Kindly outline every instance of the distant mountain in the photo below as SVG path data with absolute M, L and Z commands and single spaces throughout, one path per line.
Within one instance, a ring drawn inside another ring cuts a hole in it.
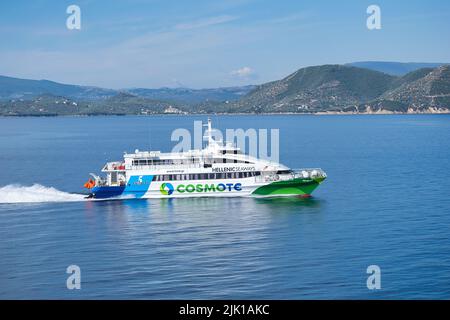
M 237 100 L 255 88 L 252 84 L 247 86 L 237 87 L 230 87 L 206 89 L 173 88 L 148 89 L 142 88 L 126 89 L 126 91 L 139 96 L 157 100 L 161 100 L 178 102 L 191 104 L 212 101 L 232 101 Z
M 238 99 L 252 90 L 255 86 L 230 87 L 206 89 L 170 88 L 151 89 L 139 88 L 119 90 L 107 89 L 96 87 L 63 84 L 47 80 L 34 80 L 14 78 L 12 77 L 0 76 L 0 100 L 23 99 L 28 100 L 43 95 L 47 95 L 63 96 L 72 99 L 88 101 L 99 100 L 103 100 L 114 96 L 123 91 L 139 96 L 153 100 L 160 100 L 190 104 L 211 101 L 232 101 Z
M 435 68 L 446 64 L 444 63 L 407 63 L 395 62 L 373 61 L 364 61 L 360 62 L 357 62 L 346 64 L 347 66 L 351 66 L 368 69 L 385 73 L 392 75 L 398 76 L 402 76 L 408 73 L 419 69 L 426 68 Z
M 0 76 L 0 100 L 17 99 L 28 99 L 47 94 L 58 96 L 63 96 L 74 99 L 90 100 L 103 99 L 112 96 L 116 94 L 116 90 L 98 88 L 98 87 L 83 86 L 64 84 L 59 83 L 47 80 L 34 80 L 14 78 L 12 77 Z

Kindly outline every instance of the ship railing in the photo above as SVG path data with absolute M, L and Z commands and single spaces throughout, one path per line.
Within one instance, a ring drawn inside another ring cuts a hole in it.
M 202 168 L 204 168 L 202 164 L 172 164 L 168 165 L 133 165 L 131 166 L 131 170 L 150 170 L 169 169 L 175 169 L 173 170 L 181 169 Z
M 264 172 L 260 175 L 255 177 L 255 182 L 270 182 L 283 181 L 290 180 L 298 178 L 306 179 L 325 178 L 327 177 L 326 173 L 322 169 L 318 168 L 306 168 L 304 169 L 295 169 L 290 172 L 292 173 L 286 173 L 278 174 L 274 172 L 270 172 L 264 173 Z
M 122 162 L 110 162 L 106 163 L 102 170 L 103 171 L 124 171 L 125 169 L 125 164 Z
M 294 178 L 302 178 L 306 179 L 325 178 L 327 177 L 326 173 L 320 168 L 304 168 L 300 169 L 294 169 L 292 170 Z

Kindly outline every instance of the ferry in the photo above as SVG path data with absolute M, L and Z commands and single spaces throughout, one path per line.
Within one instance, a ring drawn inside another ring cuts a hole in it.
M 110 162 L 106 163 L 101 171 L 105 173 L 104 178 L 91 173 L 91 179 L 84 185 L 89 191 L 88 198 L 99 199 L 117 198 L 122 199 L 174 198 L 191 197 L 260 197 L 291 196 L 308 197 L 326 178 L 325 172 L 318 168 L 293 170 L 279 163 L 250 156 L 243 153 L 233 144 L 214 140 L 212 132 L 211 119 L 208 119 L 207 128 L 204 138 L 208 142 L 205 148 L 176 153 L 163 153 L 159 151 L 141 151 L 137 150 L 133 153 L 125 153 L 122 161 Z

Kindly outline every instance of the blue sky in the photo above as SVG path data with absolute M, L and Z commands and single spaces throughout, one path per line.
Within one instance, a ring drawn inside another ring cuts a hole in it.
M 362 0 L 332 1 L 281 0 L 275 1 L 249 0 L 187 0 L 183 1 L 137 0 L 118 1 L 84 0 L 31 0 L 0 1 L 0 74 L 31 79 L 48 79 L 61 82 L 114 88 L 180 86 L 197 88 L 240 85 L 266 82 L 281 78 L 304 66 L 370 60 L 413 62 L 450 62 L 450 2 L 434 0 L 424 1 L 366 1 Z M 368 30 L 366 26 L 367 7 L 373 3 L 381 7 L 382 30 Z M 81 30 L 67 30 L 66 25 L 66 7 L 76 3 L 81 9 Z

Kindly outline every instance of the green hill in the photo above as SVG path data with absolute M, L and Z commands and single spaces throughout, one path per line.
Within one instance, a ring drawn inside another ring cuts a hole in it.
M 343 106 L 356 105 L 366 101 L 370 101 L 378 97 L 391 87 L 397 78 L 380 72 L 353 67 L 338 65 L 325 65 L 303 68 L 283 79 L 258 86 L 252 91 L 237 102 L 231 103 L 229 109 L 234 112 L 256 112 L 260 113 L 269 112 L 315 112 L 335 110 L 340 110 Z
M 364 108 L 368 107 L 373 111 L 384 110 L 409 112 L 447 112 L 450 108 L 450 66 L 446 65 L 433 69 L 422 69 L 407 75 L 397 81 L 399 85 L 392 89 L 386 92 L 377 99 L 365 105 Z

